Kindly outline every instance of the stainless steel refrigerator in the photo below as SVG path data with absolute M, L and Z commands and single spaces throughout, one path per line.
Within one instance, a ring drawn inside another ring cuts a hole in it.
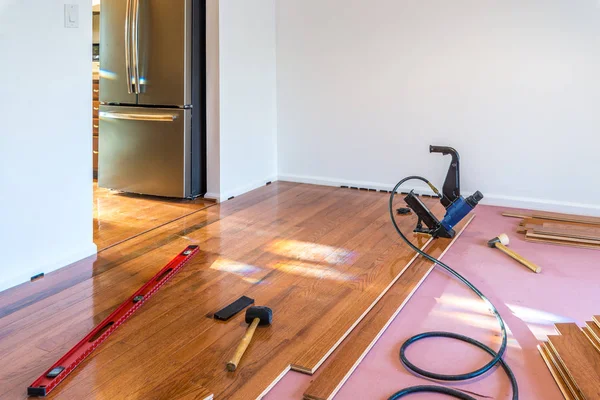
M 100 86 L 98 183 L 101 187 L 142 194 L 168 197 L 191 198 L 204 194 L 206 190 L 205 139 L 206 114 L 205 107 L 205 0 L 102 0 L 100 18 Z

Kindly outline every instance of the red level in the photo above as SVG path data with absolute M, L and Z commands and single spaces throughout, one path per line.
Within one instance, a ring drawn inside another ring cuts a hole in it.
M 78 343 L 28 387 L 28 396 L 46 396 L 63 380 L 112 333 L 122 324 L 174 275 L 178 272 L 193 255 L 198 252 L 198 246 L 189 246 L 170 262 L 149 281 L 132 295 L 129 299 L 119 306 L 115 311 L 99 324 Z

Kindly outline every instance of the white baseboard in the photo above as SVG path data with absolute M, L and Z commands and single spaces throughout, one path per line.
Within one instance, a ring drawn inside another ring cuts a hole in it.
M 254 181 L 246 185 L 230 190 L 221 193 L 219 197 L 221 201 L 226 201 L 232 197 L 236 197 L 266 185 L 269 182 L 273 182 L 277 181 L 277 177 L 275 175 L 274 177 L 270 177 L 263 179 Z
M 503 195 L 484 193 L 484 198 L 480 204 L 502 207 L 566 213 L 593 216 L 600 216 L 600 205 L 595 204 L 560 201 L 553 200 Z M 354 181 L 324 177 L 307 176 L 288 174 L 282 174 L 278 176 L 278 180 L 283 181 L 321 185 L 338 187 L 343 186 L 391 191 L 395 185 L 378 182 Z M 413 190 L 420 194 L 434 194 L 427 186 L 413 185 L 408 184 L 403 187 L 403 191 Z M 472 191 L 462 189 L 463 193 L 472 193 Z
M 97 247 L 93 242 L 90 245 L 80 249 L 57 260 L 47 265 L 34 265 L 23 268 L 15 269 L 11 270 L 13 274 L 7 275 L 3 275 L 0 281 L 0 291 L 2 291 L 26 282 L 30 281 L 31 277 L 41 273 L 47 274 L 51 272 L 67 266 L 81 260 L 97 254 Z
M 359 181 L 354 181 L 321 177 L 302 176 L 298 175 L 283 174 L 278 176 L 278 180 L 283 181 L 329 186 L 337 187 L 344 186 L 379 190 L 390 191 L 394 188 L 395 184 L 388 184 L 379 182 Z M 427 185 L 421 185 L 407 184 L 402 187 L 402 191 L 414 190 L 420 194 L 433 194 L 433 191 Z

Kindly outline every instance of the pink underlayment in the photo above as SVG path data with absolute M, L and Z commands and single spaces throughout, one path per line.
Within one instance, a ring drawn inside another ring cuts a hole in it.
M 520 399 L 559 400 L 563 398 L 536 348 L 538 342 L 549 334 L 556 334 L 552 324 L 559 322 L 575 322 L 581 325 L 593 315 L 600 315 L 600 251 L 565 247 L 526 242 L 516 231 L 519 220 L 500 216 L 504 208 L 479 206 L 476 211 L 476 218 L 445 256 L 443 260 L 477 286 L 499 310 L 509 329 L 509 345 L 505 358 L 518 380 Z M 495 349 L 499 347 L 498 324 L 480 299 L 465 287 L 437 267 L 414 295 L 336 395 L 335 400 L 350 399 L 386 399 L 401 388 L 417 385 L 437 384 L 412 375 L 400 363 L 398 355 L 401 344 L 412 335 L 428 331 L 445 330 L 471 336 Z M 412 362 L 431 371 L 443 373 L 460 373 L 473 370 L 489 360 L 489 356 L 474 347 L 447 339 L 429 339 L 413 345 L 407 353 Z M 495 368 L 489 373 L 473 381 L 446 385 L 494 399 L 511 399 L 511 389 L 503 369 Z M 264 399 L 269 400 L 301 399 L 313 377 L 290 371 Z M 543 273 L 536 275 L 497 250 L 488 248 L 485 242 L 501 233 L 507 233 L 511 240 L 511 248 L 542 267 Z M 447 399 L 444 395 L 418 394 L 409 397 L 413 399 Z

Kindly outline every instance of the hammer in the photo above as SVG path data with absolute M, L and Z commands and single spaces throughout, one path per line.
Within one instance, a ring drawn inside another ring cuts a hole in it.
M 500 234 L 499 236 L 493 239 L 488 242 L 488 246 L 492 248 L 496 248 L 500 250 L 506 254 L 520 263 L 524 265 L 532 271 L 539 274 L 542 270 L 539 266 L 527 260 L 518 254 L 511 250 L 505 246 L 508 246 L 510 241 L 508 236 L 505 234 Z
M 272 321 L 273 313 L 271 309 L 267 307 L 262 307 L 254 306 L 247 309 L 246 312 L 245 319 L 246 323 L 250 324 L 245 334 L 237 348 L 232 359 L 227 364 L 227 370 L 231 372 L 235 371 L 240 361 L 251 341 L 256 329 L 259 325 L 264 326 L 271 325 Z

